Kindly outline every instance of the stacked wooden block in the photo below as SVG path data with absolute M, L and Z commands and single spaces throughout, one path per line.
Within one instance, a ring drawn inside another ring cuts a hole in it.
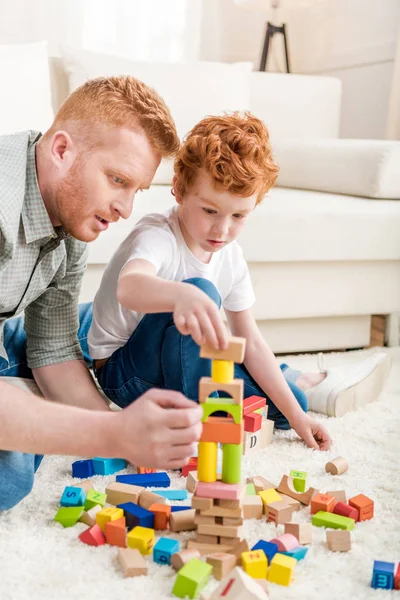
M 243 446 L 243 454 L 248 454 L 252 452 L 261 450 L 272 442 L 274 426 L 274 422 L 268 419 L 268 407 L 266 403 L 266 399 L 262 397 L 254 395 L 243 400 L 243 406 L 244 433 Z

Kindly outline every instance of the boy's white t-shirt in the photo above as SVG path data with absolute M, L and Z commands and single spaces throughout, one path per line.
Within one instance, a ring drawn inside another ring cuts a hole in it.
M 93 302 L 93 320 L 88 336 L 89 351 L 93 359 L 108 358 L 113 352 L 126 343 L 145 314 L 123 308 L 117 299 L 117 288 L 120 273 L 127 263 L 134 259 L 143 259 L 152 263 L 156 269 L 157 276 L 165 280 L 181 282 L 192 277 L 201 277 L 211 281 L 215 286 L 221 297 L 223 307 L 231 311 L 240 311 L 250 308 L 255 301 L 255 297 L 248 269 L 241 247 L 235 240 L 212 255 L 209 263 L 205 264 L 195 257 L 186 244 L 180 229 L 177 206 L 163 213 L 150 214 L 141 219 L 114 254 L 104 273 L 100 287 Z

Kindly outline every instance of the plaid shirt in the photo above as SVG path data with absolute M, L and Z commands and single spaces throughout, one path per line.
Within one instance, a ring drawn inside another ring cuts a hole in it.
M 0 356 L 8 360 L 4 345 L 4 324 L 6 319 L 17 315 L 24 311 L 27 340 L 27 360 L 30 368 L 36 368 L 65 361 L 82 358 L 77 335 L 79 323 L 78 314 L 78 297 L 87 258 L 86 244 L 67 235 L 62 229 L 53 227 L 41 196 L 36 175 L 35 146 L 41 134 L 32 130 L 16 134 L 0 136 Z

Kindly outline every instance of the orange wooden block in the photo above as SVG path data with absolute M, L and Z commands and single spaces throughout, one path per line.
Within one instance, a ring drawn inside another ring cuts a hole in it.
M 108 544 L 113 545 L 120 547 L 125 548 L 127 547 L 126 540 L 126 521 L 125 517 L 123 517 L 114 521 L 110 521 L 106 523 L 106 529 L 105 534 L 106 540 Z
M 206 442 L 218 442 L 224 444 L 241 444 L 243 440 L 243 423 L 239 424 L 235 424 L 233 418 L 229 417 L 209 417 L 206 423 L 203 423 L 202 435 L 199 441 Z
M 154 513 L 154 529 L 159 530 L 164 530 L 168 528 L 169 523 L 169 519 L 171 512 L 171 506 L 162 504 L 155 503 L 150 506 L 148 510 Z
M 336 503 L 335 497 L 328 496 L 323 494 L 317 494 L 312 498 L 311 503 L 311 511 L 310 509 L 311 514 L 315 514 L 320 511 L 333 512 L 334 507 Z
M 137 473 L 139 474 L 143 474 L 156 473 L 157 471 L 156 469 L 147 467 L 139 467 L 138 465 L 137 469 Z
M 374 515 L 374 502 L 369 498 L 362 494 L 361 494 L 349 499 L 348 504 L 355 508 L 359 511 L 359 521 L 362 521 L 372 519 Z

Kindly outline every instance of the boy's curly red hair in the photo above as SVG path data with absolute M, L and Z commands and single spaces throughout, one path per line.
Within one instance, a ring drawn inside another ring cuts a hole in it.
M 194 183 L 197 174 L 200 169 L 204 169 L 211 175 L 217 190 L 224 190 L 243 197 L 249 197 L 257 192 L 257 204 L 262 200 L 264 196 L 273 185 L 277 177 L 279 169 L 273 159 L 268 130 L 263 122 L 249 112 L 241 113 L 236 112 L 220 116 L 209 116 L 200 121 L 186 136 L 177 154 L 174 165 L 177 191 L 182 197 Z

